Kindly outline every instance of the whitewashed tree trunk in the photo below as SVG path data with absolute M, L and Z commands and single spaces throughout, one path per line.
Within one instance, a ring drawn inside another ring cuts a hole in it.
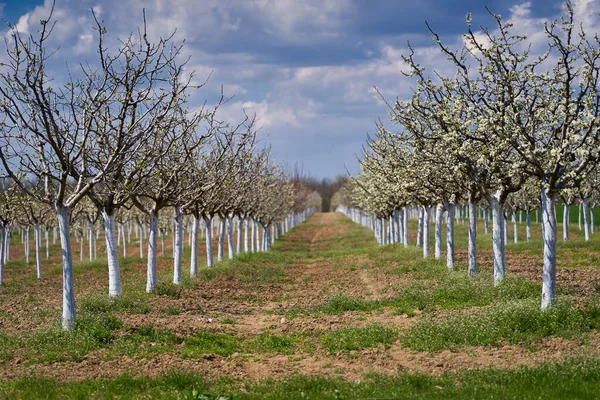
M 570 211 L 570 204 L 566 203 L 564 204 L 563 219 L 563 240 L 566 241 L 569 239 L 569 231 Z
M 228 216 L 226 220 L 227 237 L 228 251 L 228 255 L 229 259 L 233 259 L 235 256 L 235 248 L 233 230 L 233 221 L 231 217 L 232 216 Z
M 55 227 L 53 227 L 53 245 L 56 245 L 57 235 L 57 228 Z
M 260 225 L 259 223 L 255 221 L 256 229 L 256 251 L 258 252 L 262 251 L 261 242 L 261 236 Z
M 417 241 L 416 246 L 418 247 L 422 247 L 423 243 L 423 224 L 424 212 L 423 208 L 419 208 L 418 224 Z
M 526 231 L 527 241 L 531 241 L 532 240 L 531 231 L 531 216 L 530 211 L 527 211 L 526 214 Z
M 488 209 L 484 209 L 484 232 L 486 235 L 489 234 L 489 211 Z
M 64 330 L 71 331 L 75 329 L 76 323 L 76 308 L 74 288 L 74 279 L 72 253 L 70 238 L 70 211 L 69 207 L 63 206 L 57 208 L 57 213 L 62 252 L 63 266 L 63 300 L 62 327 Z
M 213 234 L 212 223 L 212 218 L 208 217 L 205 217 L 206 233 L 206 242 L 207 262 L 207 266 L 210 268 L 214 267 L 214 257 L 212 241 Z
M 476 258 L 477 250 L 476 242 L 477 228 L 477 220 L 476 205 L 471 199 L 468 206 L 469 208 L 469 216 L 468 239 L 468 275 L 471 277 L 475 276 L 478 272 L 477 267 L 477 256 Z
M 197 215 L 193 215 L 193 219 L 191 233 L 191 240 L 190 247 L 191 245 L 190 260 L 190 277 L 197 277 L 198 271 L 198 238 L 199 218 Z
M 253 219 L 251 222 L 251 250 L 253 254 L 256 250 L 256 242 L 255 238 L 256 232 L 256 225 Z
M 157 260 L 156 237 L 158 229 L 158 219 L 159 217 L 157 212 L 152 211 L 149 215 L 149 224 L 148 247 L 147 274 L 147 281 L 146 292 L 150 293 L 156 289 L 157 279 Z
M 588 241 L 590 240 L 590 232 L 589 211 L 589 207 L 588 196 L 584 196 L 583 199 L 583 212 L 584 228 L 585 240 Z
M 50 258 L 50 254 L 49 237 L 49 229 L 47 226 L 45 229 L 45 245 L 46 255 L 46 259 L 48 259 Z
M 162 257 L 166 257 L 165 237 L 165 234 L 163 229 L 159 229 L 159 231 L 161 239 L 161 249 Z
M 0 228 L 0 233 L 2 241 L 1 240 L 0 247 L 0 286 L 4 285 L 3 284 L 3 273 L 5 262 L 6 242 L 7 244 L 6 237 L 6 232 L 7 230 L 5 225 L 1 223 Z
M 582 206 L 581 202 L 578 206 L 578 227 L 581 232 L 582 229 Z
M 81 236 L 79 241 L 80 245 L 80 261 L 83 261 L 84 247 L 84 241 L 82 237 Z
M 109 285 L 109 297 L 116 297 L 121 295 L 121 291 L 120 268 L 118 256 L 118 245 L 115 234 L 116 227 L 115 220 L 117 210 L 113 210 L 113 212 L 109 214 L 104 208 L 101 213 L 103 219 L 105 234 L 106 249 L 108 265 Z
M 30 228 L 31 227 L 27 226 L 25 236 L 25 240 L 24 244 L 26 257 L 26 263 L 29 264 L 30 256 L 30 246 L 29 248 L 30 240 Z
M 501 283 L 505 277 L 506 269 L 504 254 L 504 216 L 501 205 L 499 201 L 499 192 L 489 197 L 489 202 L 492 209 L 492 220 L 493 224 L 492 229 L 493 251 L 494 255 L 494 284 L 497 285 Z
M 408 208 L 404 206 L 403 210 L 404 216 L 403 221 L 404 225 L 403 234 L 404 235 L 403 240 L 404 247 L 407 247 L 409 243 L 409 233 L 408 224 L 409 220 L 408 213 Z
M 516 212 L 513 212 L 512 216 L 513 222 L 513 228 L 514 242 L 515 244 L 518 243 L 518 229 Z
M 242 245 L 243 225 L 243 221 L 244 219 L 240 217 L 237 217 L 237 233 L 236 250 L 238 254 L 242 253 Z
M 221 216 L 220 223 L 219 235 L 218 254 L 218 260 L 219 262 L 223 261 L 224 255 L 224 242 L 226 226 L 225 225 L 225 218 Z
M 442 255 L 442 236 L 443 214 L 444 210 L 442 204 L 438 204 L 436 208 L 435 227 L 435 259 L 441 259 Z
M 88 234 L 89 250 L 89 260 L 92 261 L 93 259 L 93 250 L 94 244 L 93 246 L 94 238 L 94 223 L 91 221 L 89 221 L 89 230 Z
M 247 253 L 250 251 L 249 240 L 249 227 L 250 219 L 251 218 L 248 217 L 244 218 L 244 252 Z
M 183 213 L 181 207 L 175 206 L 175 243 L 174 260 L 174 264 L 173 283 L 178 285 L 182 283 L 182 267 L 183 245 Z
M 126 229 L 125 224 L 121 224 L 122 226 L 123 234 L 122 238 L 123 256 L 125 259 L 127 256 L 127 244 L 125 232 Z
M 430 240 L 429 236 L 430 232 L 430 220 L 431 208 L 425 205 L 423 208 L 423 230 L 422 228 L 423 234 L 423 257 L 429 257 L 430 251 Z
M 554 213 L 555 201 L 554 195 L 549 193 L 543 189 L 542 192 L 542 218 L 544 226 L 544 250 L 543 273 L 543 282 L 541 308 L 544 310 L 551 307 L 555 304 L 556 296 L 556 248 L 557 242 L 556 235 L 557 231 L 555 215 Z
M 454 202 L 447 202 L 446 206 L 447 212 L 446 221 L 447 235 L 446 239 L 447 253 L 447 267 L 450 271 L 454 268 L 455 256 L 454 235 L 455 211 L 455 206 Z
M 142 228 L 140 223 L 136 224 L 137 228 L 136 229 L 137 234 L 136 235 L 139 239 L 139 257 L 143 259 L 143 239 L 142 234 L 143 236 Z
M 42 278 L 41 259 L 41 229 L 39 225 L 40 224 L 35 224 L 34 227 L 35 246 L 36 258 L 36 263 L 37 279 L 41 280 Z

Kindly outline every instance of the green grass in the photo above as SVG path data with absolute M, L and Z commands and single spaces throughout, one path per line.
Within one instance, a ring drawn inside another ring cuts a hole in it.
M 0 391 L 9 399 L 69 398 L 76 399 L 92 398 L 149 399 L 250 399 L 348 399 L 371 398 L 472 399 L 506 398 L 530 400 L 587 399 L 595 399 L 600 391 L 600 358 L 574 358 L 558 363 L 545 364 L 535 367 L 523 367 L 511 370 L 486 369 L 443 374 L 438 376 L 415 373 L 403 373 L 393 376 L 369 374 L 358 381 L 332 377 L 298 375 L 281 379 L 267 379 L 257 382 L 227 378 L 209 380 L 203 376 L 185 372 L 170 373 L 154 378 L 135 378 L 128 375 L 122 375 L 113 379 L 98 379 L 67 382 L 34 377 L 10 381 L 0 381 Z
M 184 348 L 181 354 L 182 358 L 188 358 L 195 359 L 202 358 L 203 355 L 211 354 L 215 354 L 223 356 L 229 356 L 238 350 L 239 346 L 239 340 L 235 335 L 227 333 L 217 333 L 206 331 L 197 331 L 185 339 L 184 344 Z
M 270 353 L 293 354 L 296 350 L 298 339 L 297 337 L 286 335 L 275 335 L 271 333 L 265 333 L 254 337 L 244 343 L 244 350 L 250 353 Z
M 115 340 L 109 350 L 112 357 L 123 355 L 139 358 L 149 358 L 157 354 L 175 350 L 175 346 L 183 342 L 183 338 L 166 329 L 155 327 L 151 325 L 144 325 L 134 329 L 131 333 L 120 336 Z
M 79 310 L 93 314 L 98 314 L 116 312 L 128 312 L 132 314 L 145 314 L 150 312 L 149 297 L 146 293 L 139 290 L 134 291 L 130 290 L 123 290 L 123 294 L 120 296 L 112 298 L 108 297 L 105 293 L 89 295 L 81 300 L 79 304 Z
M 397 339 L 398 333 L 396 329 L 383 326 L 378 324 L 359 328 L 353 327 L 331 332 L 323 335 L 321 342 L 323 348 L 331 353 L 336 353 L 342 351 L 348 351 L 359 350 L 376 347 L 380 345 L 387 347 L 391 346 Z
M 115 339 L 115 331 L 121 328 L 122 322 L 114 316 L 82 316 L 78 319 L 76 331 L 70 332 L 63 331 L 61 327 L 57 326 L 46 329 L 39 330 L 31 334 L 17 337 L 4 335 L 4 339 L 0 338 L 0 353 L 8 352 L 24 358 L 30 363 L 81 361 L 90 351 L 109 346 Z
M 600 327 L 600 309 L 594 306 L 583 309 L 579 309 L 566 303 L 559 303 L 555 308 L 545 311 L 540 310 L 539 302 L 531 300 L 505 302 L 481 313 L 470 315 L 458 315 L 424 320 L 409 329 L 400 339 L 401 344 L 414 350 L 435 352 L 446 349 L 453 350 L 463 346 L 500 346 L 507 343 L 512 344 L 535 344 L 545 338 L 554 337 L 572 338 Z

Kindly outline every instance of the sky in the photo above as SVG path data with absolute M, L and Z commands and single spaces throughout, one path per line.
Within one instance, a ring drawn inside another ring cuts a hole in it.
M 175 40 L 185 40 L 184 54 L 190 58 L 187 70 L 195 70 L 197 79 L 203 80 L 210 76 L 208 83 L 189 100 L 194 103 L 215 102 L 222 88 L 229 101 L 220 109 L 223 119 L 233 122 L 241 120 L 244 111 L 257 116 L 261 144 L 270 144 L 273 158 L 289 166 L 299 165 L 308 174 L 319 179 L 358 172 L 357 157 L 378 120 L 389 121 L 387 106 L 374 89 L 379 88 L 385 99 L 389 102 L 410 96 L 412 81 L 401 73 L 406 67 L 401 58 L 410 42 L 423 66 L 451 74 L 452 69 L 431 39 L 425 21 L 453 48 L 458 48 L 466 29 L 465 16 L 471 12 L 474 27 L 494 27 L 485 7 L 514 23 L 515 32 L 528 37 L 534 51 L 543 51 L 545 40 L 542 34 L 543 22 L 561 16 L 564 2 L 549 0 L 522 1 L 438 0 L 72 0 L 56 0 L 54 18 L 57 22 L 51 43 L 57 50 L 53 57 L 52 77 L 58 82 L 66 79 L 66 65 L 71 67 L 85 60 L 93 62 L 96 58 L 96 37 L 93 29 L 91 9 L 105 22 L 111 44 L 137 30 L 142 21 L 142 10 L 145 9 L 151 38 L 165 37 L 175 32 Z M 40 19 L 46 19 L 52 2 L 40 0 L 8 0 L 0 4 L 0 17 L 23 32 L 37 32 Z M 600 0 L 572 0 L 578 20 L 597 31 Z

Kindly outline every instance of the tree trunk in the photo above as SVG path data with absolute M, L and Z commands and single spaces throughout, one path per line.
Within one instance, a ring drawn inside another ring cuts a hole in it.
M 438 204 L 436 208 L 435 227 L 435 259 L 441 259 L 442 255 L 442 236 L 443 214 L 443 204 Z
M 476 242 L 477 220 L 476 208 L 476 204 L 471 200 L 469 200 L 469 208 L 468 249 L 468 274 L 471 278 L 477 274 L 477 267 L 476 248 L 477 250 Z
M 235 256 L 235 248 L 233 232 L 233 221 L 231 216 L 228 216 L 226 220 L 227 227 L 227 237 L 228 251 L 228 255 L 229 259 L 233 259 Z
M 213 231 L 212 226 L 212 219 L 209 217 L 205 217 L 206 233 L 206 241 L 207 263 L 207 267 L 211 268 L 214 267 L 214 256 L 212 242 Z
M 409 220 L 407 207 L 404 207 L 403 210 L 404 216 L 403 221 L 404 225 L 403 234 L 403 241 L 404 247 L 408 247 L 409 241 L 409 237 L 408 220 Z
M 237 235 L 236 250 L 239 255 L 242 251 L 242 245 L 243 225 L 243 218 L 239 217 L 237 217 Z
M 566 241 L 569 239 L 569 231 L 570 211 L 570 204 L 566 203 L 564 204 L 563 221 L 563 240 Z
M 50 254 L 49 237 L 49 229 L 47 226 L 45 229 L 45 235 L 46 259 L 48 259 L 50 258 Z
M 178 285 L 182 283 L 182 267 L 183 245 L 183 215 L 181 207 L 176 206 L 175 209 L 175 241 L 174 262 L 174 266 L 173 283 Z
M 589 215 L 588 196 L 584 196 L 583 199 L 583 214 L 584 226 L 585 240 L 588 241 L 590 240 L 590 230 Z
M 219 234 L 218 255 L 218 260 L 219 262 L 223 261 L 224 255 L 224 242 L 226 226 L 225 223 L 225 218 L 221 217 L 220 221 L 219 230 Z
M 416 246 L 418 247 L 422 247 L 423 243 L 422 238 L 423 240 L 423 215 L 424 211 L 423 208 L 419 208 L 418 224 L 417 241 Z
M 158 228 L 158 212 L 152 211 L 149 215 L 149 224 L 148 247 L 147 274 L 147 283 L 146 290 L 148 293 L 153 291 L 156 289 L 157 279 L 157 259 L 156 240 L 156 236 Z
M 190 277 L 197 277 L 198 271 L 198 239 L 199 217 L 194 214 L 193 219 L 191 233 L 191 240 L 190 247 L 191 245 L 190 266 Z
M 518 242 L 518 232 L 517 217 L 516 212 L 513 212 L 512 218 L 513 220 L 513 227 L 514 243 L 517 244 Z
M 247 217 L 245 218 L 244 219 L 244 252 L 247 253 L 250 251 L 249 244 L 249 227 L 250 219 L 251 218 Z
M 105 232 L 106 249 L 108 265 L 109 285 L 109 297 L 121 296 L 121 291 L 120 268 L 118 256 L 118 246 L 115 233 L 116 227 L 115 223 L 116 209 L 110 215 L 105 209 L 101 209 L 101 214 L 103 219 Z
M 126 233 L 126 229 L 125 224 L 121 224 L 122 226 L 123 234 L 122 238 L 123 256 L 125 259 L 127 256 L 127 248 Z
M 527 211 L 526 214 L 526 231 L 527 241 L 531 241 L 532 237 L 531 236 L 531 216 L 530 211 Z
M 253 254 L 256 250 L 256 242 L 255 238 L 256 232 L 256 225 L 254 221 L 253 219 L 250 223 L 251 223 L 251 250 Z
M 92 261 L 93 261 L 93 250 L 94 234 L 93 230 L 94 226 L 94 224 L 91 220 L 89 223 L 88 241 L 89 243 L 89 260 Z
M 430 230 L 430 217 L 431 211 L 430 207 L 426 206 L 423 209 L 423 230 L 422 228 L 423 234 L 423 257 L 428 257 L 430 249 L 430 240 L 429 236 Z
M 455 204 L 452 202 L 448 202 L 446 205 L 447 213 L 446 220 L 447 236 L 446 240 L 447 250 L 447 268 L 451 271 L 454 267 L 455 258 L 454 235 L 455 211 Z
M 0 244 L 0 286 L 4 285 L 3 284 L 3 273 L 5 262 L 6 242 L 7 244 L 6 237 L 6 227 L 3 223 L 0 226 L 0 233 L 2 241 Z
M 35 223 L 34 228 L 35 243 L 36 259 L 36 263 L 37 279 L 41 280 L 42 278 L 41 259 L 41 229 L 39 225 Z
M 76 323 L 76 308 L 74 288 L 74 280 L 72 252 L 70 237 L 70 211 L 69 207 L 63 206 L 57 207 L 57 213 L 60 236 L 63 262 L 63 301 L 62 324 L 62 328 L 67 331 L 71 331 L 75 329 Z
M 506 271 L 506 267 L 504 255 L 505 248 L 504 237 L 504 215 L 502 210 L 502 206 L 499 201 L 499 192 L 494 195 L 491 195 L 488 199 L 492 209 L 492 218 L 493 222 L 492 231 L 493 248 L 494 258 L 494 284 L 497 285 L 504 279 Z
M 490 210 L 486 209 L 484 211 L 484 232 L 486 235 L 489 234 L 489 211 Z
M 557 243 L 556 236 L 557 231 L 555 215 L 554 213 L 555 201 L 554 194 L 549 194 L 546 190 L 542 189 L 542 218 L 544 226 L 544 250 L 543 273 L 543 282 L 541 308 L 544 310 L 551 307 L 555 304 L 556 296 L 556 247 Z

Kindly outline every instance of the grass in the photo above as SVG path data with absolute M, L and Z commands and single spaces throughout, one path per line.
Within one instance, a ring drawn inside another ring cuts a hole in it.
M 290 335 L 275 335 L 269 332 L 254 337 L 244 343 L 244 350 L 250 353 L 270 353 L 293 354 L 295 351 L 297 346 L 298 338 Z
M 76 330 L 72 332 L 65 332 L 58 326 L 39 330 L 31 334 L 19 337 L 6 335 L 0 336 L 0 353 L 18 355 L 24 358 L 30 363 L 58 362 L 71 361 L 81 361 L 90 351 L 109 346 L 115 339 L 115 331 L 122 327 L 122 321 L 112 316 L 81 316 L 78 321 Z
M 150 312 L 149 299 L 148 295 L 145 292 L 129 290 L 123 290 L 123 294 L 120 296 L 112 298 L 108 297 L 105 293 L 101 294 L 96 294 L 90 295 L 81 300 L 79 304 L 80 310 L 93 314 L 99 314 L 117 312 L 128 312 L 132 314 L 146 314 Z
M 225 356 L 229 356 L 238 350 L 239 339 L 235 335 L 227 333 L 217 333 L 206 331 L 198 331 L 185 339 L 184 344 L 184 348 L 181 354 L 182 358 L 195 359 L 202 358 L 203 355 L 214 354 Z
M 572 306 L 564 302 L 547 311 L 541 311 L 537 301 L 526 300 L 507 302 L 503 303 L 481 313 L 470 315 L 458 315 L 441 318 L 423 320 L 408 330 L 400 339 L 401 344 L 414 350 L 435 352 L 446 349 L 455 350 L 462 346 L 500 346 L 507 343 L 512 344 L 535 344 L 546 338 L 555 337 L 570 338 L 577 337 L 592 330 L 600 327 L 600 309 L 594 306 L 581 309 Z
M 190 399 L 295 399 L 420 398 L 434 399 L 505 398 L 531 400 L 543 398 L 548 400 L 561 399 L 595 399 L 600 389 L 600 358 L 572 358 L 561 362 L 544 364 L 536 367 L 523 367 L 511 370 L 485 369 L 451 373 L 435 376 L 419 373 L 402 373 L 392 376 L 369 374 L 358 380 L 345 380 L 339 377 L 297 375 L 281 379 L 266 379 L 256 382 L 226 378 L 210 380 L 205 377 L 186 372 L 169 373 L 155 378 L 137 377 L 122 375 L 113 379 L 98 379 L 66 382 L 35 377 L 10 381 L 0 381 L 0 391 L 8 398 L 34 399 L 51 398 Z
M 331 353 L 336 353 L 342 351 L 348 351 L 359 350 L 376 347 L 380 345 L 387 347 L 391 346 L 397 339 L 398 333 L 396 329 L 383 326 L 384 325 L 375 324 L 360 328 L 347 328 L 325 334 L 322 338 L 321 343 L 324 349 Z

